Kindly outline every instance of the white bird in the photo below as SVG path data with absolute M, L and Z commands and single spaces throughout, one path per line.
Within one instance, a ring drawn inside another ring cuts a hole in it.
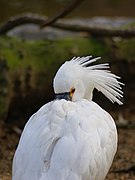
M 12 180 L 104 180 L 110 168 L 117 149 L 117 132 L 115 123 L 111 116 L 97 104 L 91 100 L 94 88 L 101 92 L 110 100 L 119 104 L 123 103 L 119 100 L 122 96 L 121 83 L 118 81 L 119 77 L 108 71 L 109 65 L 107 64 L 102 64 L 87 66 L 99 59 L 100 57 L 92 59 L 90 55 L 86 57 L 78 57 L 64 63 L 57 72 L 53 83 L 54 91 L 56 95 L 56 99 L 44 105 L 30 118 L 25 127 L 21 136 L 19 144 L 15 153 L 13 161 Z

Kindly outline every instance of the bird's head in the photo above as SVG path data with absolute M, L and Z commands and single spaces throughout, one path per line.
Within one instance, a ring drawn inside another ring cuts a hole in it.
M 120 85 L 121 83 L 116 80 L 120 77 L 113 75 L 110 71 L 106 70 L 109 67 L 108 64 L 102 64 L 90 66 L 87 66 L 91 63 L 94 62 L 99 59 L 101 58 L 99 57 L 92 59 L 91 60 L 91 56 L 87 56 L 85 57 L 79 57 L 75 58 L 75 57 L 69 61 L 66 61 L 59 69 L 54 78 L 53 87 L 54 85 L 54 91 L 56 95 L 56 99 L 64 99 L 72 101 L 78 101 L 82 99 L 92 100 L 93 93 L 93 89 L 95 88 L 99 91 L 100 91 L 106 96 L 113 102 L 117 101 L 118 105 L 123 103 L 118 99 L 122 97 L 122 93 Z
M 68 100 L 75 101 L 79 100 L 83 98 L 85 93 L 85 87 L 83 81 L 83 70 L 79 64 L 75 62 L 78 62 L 76 61 L 71 60 L 64 63 L 60 68 L 56 74 L 55 78 L 54 79 L 54 89 L 56 96 L 56 98 L 63 98 Z

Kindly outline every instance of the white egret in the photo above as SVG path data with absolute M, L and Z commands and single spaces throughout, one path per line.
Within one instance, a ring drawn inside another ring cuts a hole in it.
M 64 63 L 57 72 L 53 83 L 54 91 L 56 95 L 56 99 L 44 105 L 33 115 L 31 117 L 25 126 L 13 160 L 13 176 L 12 180 L 104 180 L 110 168 L 117 149 L 117 132 L 115 123 L 111 116 L 97 104 L 91 100 L 94 88 L 101 92 L 110 100 L 119 104 L 123 103 L 119 100 L 122 96 L 121 83 L 118 81 L 119 77 L 113 74 L 108 70 L 109 66 L 108 64 L 102 64 L 87 66 L 101 58 L 98 58 L 91 59 L 91 55 L 86 57 L 78 57 Z

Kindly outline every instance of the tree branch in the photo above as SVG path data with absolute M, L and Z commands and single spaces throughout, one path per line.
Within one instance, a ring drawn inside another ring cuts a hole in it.
M 71 1 L 67 7 L 57 14 L 51 18 L 48 18 L 47 21 L 45 21 L 42 25 L 41 23 L 41 28 L 42 28 L 46 26 L 50 25 L 54 23 L 59 19 L 65 17 L 67 15 L 74 9 L 83 1 L 85 0 L 76 0 L 72 1 L 72 0 Z
M 4 35 L 5 34 L 12 29 L 18 26 L 25 24 L 36 24 L 40 26 L 40 25 L 44 23 L 47 18 L 44 16 L 39 15 L 31 13 L 25 13 L 27 14 L 23 14 L 12 17 L 0 27 L 0 35 Z
M 97 24 L 88 24 L 90 23 L 85 24 L 69 23 L 65 21 L 66 22 L 62 21 L 58 21 L 58 23 L 54 25 L 58 25 L 56 26 L 61 29 L 66 30 L 77 32 L 86 32 L 91 34 L 89 35 L 96 36 L 113 37 L 120 37 L 118 36 L 122 37 L 127 38 L 135 37 L 135 29 L 133 28 L 129 28 L 125 29 L 120 27 L 116 28 L 111 27 L 109 28 L 106 26 L 97 26 Z
M 91 23 L 91 21 L 87 21 L 82 23 L 82 21 L 70 20 L 59 20 L 53 24 L 51 22 L 50 26 L 61 29 L 70 31 L 79 32 L 86 32 L 91 34 L 89 35 L 98 36 L 112 37 L 115 36 L 122 37 L 126 38 L 135 37 L 135 28 L 128 28 L 124 29 L 120 27 L 114 28 L 113 26 L 108 28 L 107 26 L 103 24 L 104 25 L 100 26 L 94 23 Z M 25 24 L 35 24 L 39 26 L 40 27 L 47 19 L 47 17 L 35 14 L 29 13 L 25 14 L 24 14 L 10 18 L 9 21 L 8 21 L 2 25 L 1 24 L 0 31 L 0 35 L 4 35 L 5 34 L 12 29 L 18 26 Z

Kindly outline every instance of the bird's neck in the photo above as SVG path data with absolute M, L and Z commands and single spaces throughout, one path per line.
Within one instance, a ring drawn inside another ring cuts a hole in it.
M 94 88 L 92 87 L 87 89 L 86 89 L 85 93 L 85 97 L 84 98 L 90 101 L 92 100 L 93 96 L 93 92 Z

